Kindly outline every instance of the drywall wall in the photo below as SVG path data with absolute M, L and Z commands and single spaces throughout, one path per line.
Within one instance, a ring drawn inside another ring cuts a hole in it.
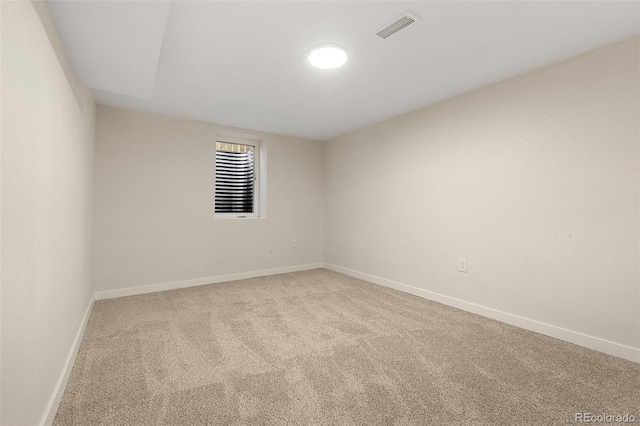
M 635 38 L 458 97 L 358 131 L 325 144 L 325 262 L 335 265 L 627 346 L 640 349 L 639 209 L 639 39 Z M 468 259 L 468 273 L 458 272 L 458 258 Z
M 100 106 L 97 110 L 96 138 L 95 213 L 95 285 L 98 292 L 127 288 L 177 282 L 191 282 L 208 277 L 274 269 L 322 262 L 324 229 L 323 180 L 323 145 L 317 142 L 228 128 L 207 123 Z M 245 135 L 263 140 L 261 144 L 266 147 L 267 177 L 266 219 L 215 219 L 214 214 L 215 162 L 215 141 L 222 131 L 226 135 Z M 297 239 L 297 248 L 291 248 L 291 239 Z
M 70 69 L 54 33 L 43 3 L 19 2 L 2 2 L 1 21 L 1 206 L 1 265 L 2 292 L 1 309 L 1 425 L 34 425 L 44 422 L 60 384 L 79 330 L 93 294 L 91 279 L 93 163 L 95 106 L 89 89 L 75 86 L 73 75 L 66 74 Z

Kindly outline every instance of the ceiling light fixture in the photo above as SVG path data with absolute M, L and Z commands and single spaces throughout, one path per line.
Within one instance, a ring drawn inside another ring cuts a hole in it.
M 340 46 L 332 44 L 324 44 L 314 48 L 309 54 L 308 59 L 313 66 L 323 69 L 333 69 L 342 66 L 347 60 L 347 53 L 345 49 Z

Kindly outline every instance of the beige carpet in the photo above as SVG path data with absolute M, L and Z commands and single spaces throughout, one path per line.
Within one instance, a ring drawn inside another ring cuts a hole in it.
M 640 425 L 640 365 L 326 270 L 314 270 L 96 302 L 54 424 L 61 425 L 121 424 L 302 425 L 508 425 L 573 423 L 577 412 L 618 415 L 633 414 Z

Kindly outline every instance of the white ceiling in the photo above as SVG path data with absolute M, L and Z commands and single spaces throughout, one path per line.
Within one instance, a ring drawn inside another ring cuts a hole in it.
M 76 1 L 48 0 L 48 8 L 79 81 L 95 89 L 96 101 L 101 104 L 211 122 L 238 127 L 323 141 L 441 100 L 640 34 L 640 2 L 603 1 L 500 1 L 341 2 L 269 1 Z M 349 52 L 349 61 L 341 69 L 317 70 L 306 61 L 310 48 L 323 43 L 342 44 Z M 414 10 L 422 19 L 383 41 L 374 34 L 406 10 Z

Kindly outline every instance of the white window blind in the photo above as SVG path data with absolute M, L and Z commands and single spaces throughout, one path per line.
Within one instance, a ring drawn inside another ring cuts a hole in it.
M 216 145 L 216 176 L 215 199 L 215 213 L 242 214 L 252 214 L 257 213 L 256 208 L 256 181 L 257 177 L 256 168 L 256 146 L 252 145 L 232 142 L 218 141 Z

